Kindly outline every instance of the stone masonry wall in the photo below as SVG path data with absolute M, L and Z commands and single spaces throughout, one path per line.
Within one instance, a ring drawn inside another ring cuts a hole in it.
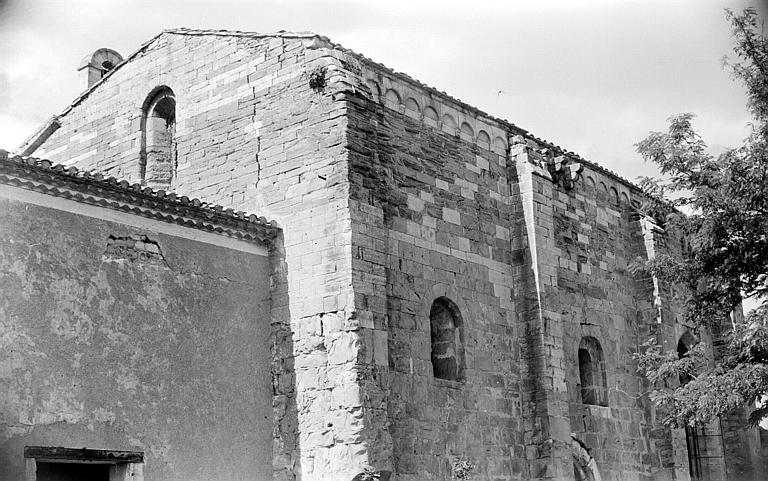
M 345 139 L 345 103 L 334 92 L 344 88 L 337 53 L 313 35 L 291 37 L 235 35 L 183 31 L 163 34 L 115 72 L 61 119 L 62 127 L 34 154 L 138 182 L 141 106 L 155 86 L 168 86 L 175 92 L 178 166 L 175 192 L 275 219 L 284 231 L 277 247 L 280 259 L 273 267 L 274 286 L 272 308 L 274 432 L 274 458 L 275 480 L 293 479 L 316 480 L 350 478 L 370 463 L 365 427 L 376 420 L 364 414 L 363 404 L 367 398 L 359 389 L 357 365 L 362 362 L 363 336 L 355 305 L 351 269 L 351 225 Z M 313 73 L 328 85 L 313 89 L 308 82 Z
M 601 340 L 616 388 L 640 399 L 642 385 L 630 357 L 637 346 L 636 333 L 623 319 L 636 320 L 636 286 L 626 267 L 643 249 L 638 221 L 630 219 L 629 195 L 638 196 L 615 178 L 595 172 L 582 182 L 576 200 L 554 186 L 551 177 L 519 164 L 515 148 L 508 162 L 504 136 L 512 137 L 520 132 L 497 130 L 504 126 L 385 73 L 363 67 L 361 74 L 370 93 L 351 103 L 349 128 L 353 175 L 353 264 L 371 288 L 364 301 L 374 310 L 374 327 L 388 330 L 390 397 L 388 401 L 397 475 L 402 476 L 448 478 L 450 460 L 475 458 L 481 479 L 548 478 L 568 479 L 572 475 L 569 440 L 571 431 L 600 445 L 592 451 L 609 476 L 619 472 L 618 464 L 628 461 L 643 474 L 653 470 L 645 416 L 648 407 L 634 399 L 614 400 L 615 408 L 599 408 L 585 414 L 581 404 L 576 353 L 581 335 L 592 335 Z M 434 379 L 430 363 L 429 310 L 432 300 L 444 294 L 458 304 L 465 320 L 466 379 L 464 383 Z M 622 290 L 607 290 L 615 275 L 621 277 Z M 604 279 L 590 278 L 591 263 Z M 564 245 L 580 242 L 583 251 Z M 603 318 L 588 322 L 588 313 Z M 622 315 L 610 315 L 621 305 Z
M 568 388 L 569 414 L 572 433 L 590 450 L 604 480 L 635 480 L 646 479 L 659 468 L 660 461 L 656 452 L 648 442 L 651 425 L 649 400 L 642 395 L 646 390 L 632 357 L 644 339 L 639 339 L 637 326 L 645 322 L 641 314 L 649 309 L 652 297 L 638 295 L 638 285 L 628 266 L 643 255 L 643 238 L 639 223 L 632 215 L 632 201 L 638 202 L 638 193 L 603 174 L 587 169 L 571 191 L 549 182 L 554 230 L 548 233 L 552 242 L 551 252 L 556 262 L 556 284 L 546 291 L 547 308 L 560 314 L 563 331 L 563 360 Z M 582 402 L 578 352 L 581 340 L 588 336 L 596 339 L 602 348 L 606 376 L 607 406 L 587 405 Z
M 531 192 L 536 248 L 540 303 L 543 307 L 542 344 L 553 380 L 548 405 L 552 425 L 551 434 L 557 451 L 557 440 L 562 440 L 562 415 L 566 414 L 572 435 L 588 449 L 604 479 L 658 479 L 661 452 L 651 441 L 653 428 L 650 402 L 643 394 L 648 390 L 631 356 L 648 337 L 638 338 L 647 322 L 654 323 L 656 309 L 650 280 L 639 280 L 628 271 L 629 264 L 646 257 L 643 230 L 632 212 L 640 200 L 639 192 L 605 173 L 587 167 L 574 185 L 566 185 L 544 168 L 548 153 L 537 142 L 517 136 L 512 141 L 511 156 L 515 158 L 519 177 L 531 177 L 530 186 L 520 182 L 521 194 Z M 602 348 L 606 376 L 607 406 L 585 405 L 582 401 L 579 369 L 578 350 L 583 337 L 595 338 Z
M 651 403 L 647 397 L 650 387 L 645 379 L 637 373 L 637 363 L 631 358 L 651 336 L 672 350 L 686 328 L 682 323 L 683 293 L 641 273 L 632 273 L 629 265 L 661 254 L 682 255 L 679 235 L 665 231 L 648 219 L 637 216 L 637 207 L 643 200 L 640 192 L 605 173 L 587 167 L 573 186 L 564 184 L 543 168 L 547 155 L 542 146 L 517 136 L 512 142 L 511 155 L 517 159 L 518 171 L 531 171 L 537 242 L 544 247 L 540 253 L 541 302 L 550 334 L 544 345 L 555 349 L 548 355 L 556 381 L 561 374 L 567 387 L 569 424 L 574 437 L 586 447 L 605 480 L 688 479 L 688 463 L 684 437 L 657 424 Z M 581 340 L 586 337 L 596 338 L 602 348 L 605 369 L 607 406 L 586 404 L 582 400 L 578 353 Z M 723 479 L 717 466 L 718 445 L 715 432 L 708 432 L 711 443 L 704 455 L 711 456 L 707 479 Z M 550 416 L 557 416 L 559 404 L 551 405 Z M 555 383 L 553 395 L 559 394 Z
M 269 259 L 264 256 L 163 233 L 11 199 L 0 197 L 0 334 L 0 480 L 25 479 L 24 446 L 36 445 L 144 452 L 146 478 L 174 481 L 194 479 L 271 480 L 272 410 L 269 323 Z
M 681 255 L 676 238 L 632 214 L 643 199 L 638 189 L 612 174 L 590 166 L 572 190 L 545 167 L 553 148 L 505 122 L 501 122 L 385 68 L 363 61 L 356 71 L 361 79 L 362 102 L 354 102 L 358 114 L 350 124 L 350 144 L 355 156 L 353 181 L 359 186 L 353 193 L 353 223 L 354 265 L 373 292 L 363 300 L 381 313 L 384 302 L 388 315 L 373 327 L 388 330 L 391 386 L 390 413 L 397 412 L 397 358 L 427 349 L 429 339 L 422 325 L 421 338 L 409 332 L 406 345 L 397 345 L 398 327 L 392 323 L 404 316 L 427 319 L 429 299 L 418 309 L 401 300 L 398 284 L 405 281 L 407 297 L 416 297 L 428 287 L 447 293 L 431 272 L 435 269 L 463 273 L 459 242 L 475 220 L 463 212 L 455 217 L 462 228 L 451 230 L 442 238 L 447 262 L 434 257 L 427 260 L 422 250 L 440 249 L 441 216 L 429 211 L 432 201 L 440 206 L 452 203 L 449 194 L 465 197 L 456 204 L 473 209 L 472 199 L 487 206 L 481 165 L 490 159 L 483 152 L 499 154 L 507 189 L 489 188 L 492 222 L 506 226 L 510 252 L 505 266 L 497 265 L 498 272 L 504 272 L 515 308 L 519 396 L 526 475 L 534 479 L 571 478 L 571 433 L 588 448 L 608 480 L 627 474 L 633 479 L 686 479 L 688 467 L 684 436 L 656 425 L 652 407 L 646 396 L 650 388 L 637 371 L 632 356 L 649 337 L 656 336 L 659 342 L 672 349 L 687 327 L 680 323 L 683 307 L 680 294 L 641 274 L 630 274 L 628 264 L 660 252 Z M 587 335 L 601 342 L 607 374 L 608 407 L 583 405 L 581 399 L 577 354 L 580 340 Z M 415 244 L 416 260 L 415 278 L 404 273 L 401 242 Z M 399 425 L 391 418 L 396 465 L 419 450 L 399 447 Z M 492 218 L 499 193 L 505 191 L 507 210 L 503 222 Z M 445 458 L 433 466 L 423 470 L 445 474 Z M 475 306 L 474 293 L 460 289 Z M 409 394 L 403 398 L 424 399 L 423 393 Z M 466 161 L 479 151 L 479 163 Z M 386 300 L 379 294 L 386 278 Z M 440 401 L 426 407 L 441 411 Z M 455 143 L 468 151 L 453 152 Z M 382 239 L 388 239 L 387 251 L 382 251 Z M 707 453 L 718 457 L 717 445 Z M 711 479 L 719 479 L 716 466 Z M 429 359 L 422 354 L 421 362 L 429 364 Z M 509 157 L 505 147 L 513 143 Z
M 504 145 L 493 146 L 488 139 L 479 146 L 467 129 L 462 133 L 457 125 L 435 121 L 423 115 L 423 108 L 443 109 L 427 92 L 407 86 L 358 64 L 358 74 L 368 81 L 350 101 L 348 134 L 352 175 L 353 261 L 355 280 L 369 289 L 357 291 L 372 313 L 374 356 L 380 351 L 378 343 L 387 342 L 387 357 L 377 358 L 373 379 L 389 388 L 387 406 L 397 480 L 450 480 L 452 461 L 467 460 L 474 463 L 473 480 L 527 479 L 520 396 L 520 352 L 513 297 L 509 228 L 511 212 Z M 465 362 L 463 382 L 434 378 L 430 355 L 430 306 L 441 295 L 457 304 L 463 323 L 462 334 Z M 401 94 L 379 94 L 388 88 Z
M 552 188 L 549 178 L 541 175 L 540 167 L 533 164 L 525 153 L 512 148 L 510 152 L 509 172 L 512 195 L 520 198 L 519 214 L 511 226 L 511 241 L 513 258 L 522 258 L 523 275 L 515 278 L 520 290 L 522 308 L 517 315 L 524 337 L 521 346 L 525 382 L 522 389 L 525 425 L 526 457 L 528 461 L 531 479 L 571 479 L 572 471 L 570 425 L 567 407 L 568 394 L 563 356 L 564 333 L 559 313 L 548 308 L 545 289 L 556 284 L 557 262 L 550 233 L 554 231 L 551 204 L 547 198 Z

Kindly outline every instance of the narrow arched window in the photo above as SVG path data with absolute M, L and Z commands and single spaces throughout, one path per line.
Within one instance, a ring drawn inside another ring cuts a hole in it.
M 176 103 L 173 91 L 167 87 L 161 87 L 153 92 L 148 98 L 144 105 L 142 113 L 141 179 L 143 184 L 155 189 L 170 190 L 175 180 L 177 163 L 175 134 L 176 118 Z
M 449 298 L 441 297 L 434 301 L 430 309 L 431 353 L 431 358 L 434 376 L 437 378 L 458 381 L 463 379 L 464 361 L 463 355 L 462 320 L 457 306 Z
M 688 356 L 690 349 L 698 343 L 697 339 L 687 330 L 681 337 L 677 345 L 677 351 L 678 359 L 682 359 Z M 693 380 L 693 373 L 689 372 L 679 372 L 679 379 L 680 385 L 684 385 Z
M 582 403 L 591 405 L 607 406 L 607 386 L 603 353 L 600 343 L 593 337 L 583 337 L 580 343 L 578 351 L 579 372 L 580 376 Z
M 700 428 L 685 424 L 686 446 L 688 454 L 689 468 L 689 473 L 692 480 L 699 480 L 702 476 L 702 461 Z M 687 330 L 681 337 L 677 345 L 677 351 L 678 359 L 682 359 L 688 356 L 690 351 L 698 342 L 696 338 Z M 681 386 L 693 381 L 693 373 L 687 372 L 679 372 L 679 381 Z

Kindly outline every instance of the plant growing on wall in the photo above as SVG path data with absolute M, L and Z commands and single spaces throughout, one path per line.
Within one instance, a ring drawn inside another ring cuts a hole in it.
M 452 480 L 462 481 L 471 479 L 471 472 L 475 469 L 475 465 L 471 461 L 464 459 L 460 459 L 452 462 Z
M 362 473 L 361 472 L 360 481 L 379 481 L 380 477 L 379 473 L 370 467 L 366 467 Z
M 378 471 L 371 467 L 365 467 L 363 471 L 354 477 L 352 481 L 388 481 L 391 475 L 391 471 L 384 470 Z
M 316 92 L 321 92 L 326 85 L 326 67 L 319 67 L 312 71 L 309 75 L 309 86 Z

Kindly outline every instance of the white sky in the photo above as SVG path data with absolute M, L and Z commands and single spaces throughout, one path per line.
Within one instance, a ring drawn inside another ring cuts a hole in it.
M 84 56 L 101 47 L 113 48 L 126 56 L 162 29 L 179 27 L 236 29 L 261 32 L 310 30 L 482 109 L 632 179 L 652 172 L 651 167 L 642 163 L 633 146 L 651 130 L 665 130 L 667 116 L 685 111 L 698 113 L 696 124 L 715 151 L 738 144 L 746 134 L 747 115 L 743 90 L 721 67 L 722 56 L 731 53 L 731 39 L 723 8 L 739 10 L 762 0 L 644 0 L 516 1 L 336 0 L 332 1 L 136 0 L 0 0 L 0 147 L 13 150 L 46 119 L 62 110 L 82 90 L 76 67 Z

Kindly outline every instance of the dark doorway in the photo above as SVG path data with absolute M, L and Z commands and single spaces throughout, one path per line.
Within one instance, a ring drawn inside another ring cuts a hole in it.
M 109 481 L 109 464 L 74 463 L 37 462 L 37 481 Z

